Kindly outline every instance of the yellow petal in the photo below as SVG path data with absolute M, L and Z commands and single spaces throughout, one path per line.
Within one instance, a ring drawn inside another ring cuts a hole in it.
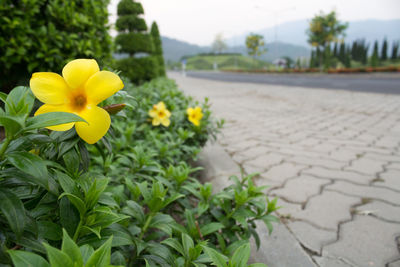
M 62 74 L 68 86 L 74 89 L 85 86 L 84 85 L 93 74 L 99 72 L 99 67 L 96 60 L 90 59 L 76 59 L 66 64 L 62 71 Z
M 199 120 L 193 120 L 191 121 L 195 126 L 199 126 L 200 123 Z
M 66 112 L 73 113 L 69 107 L 68 105 L 54 105 L 44 104 L 35 112 L 35 116 L 46 113 L 51 112 Z M 47 128 L 54 131 L 66 131 L 70 129 L 74 126 L 75 123 L 71 122 L 73 123 L 60 124 L 55 126 L 45 127 Z
M 167 118 L 165 118 L 161 120 L 161 124 L 166 127 L 168 127 L 170 124 L 170 120 Z
M 156 105 L 157 109 L 156 107 L 157 110 L 162 110 L 166 109 L 165 103 L 161 101 L 162 102 L 160 102 Z
M 169 110 L 165 110 L 166 117 L 168 118 L 172 115 L 171 114 Z
M 77 114 L 89 123 L 82 122 L 78 122 L 74 125 L 79 136 L 85 141 L 90 144 L 94 144 L 104 136 L 107 132 L 111 124 L 111 120 L 109 114 L 103 109 L 99 107 L 93 105 L 89 105 L 83 110 Z
M 189 115 L 193 112 L 193 108 L 187 108 L 187 114 Z
M 48 104 L 57 105 L 66 103 L 68 100 L 67 93 L 69 89 L 63 78 L 59 75 L 55 73 L 49 72 L 39 72 L 33 74 L 30 80 L 30 87 L 34 95 L 42 102 Z
M 157 126 L 160 125 L 161 122 L 159 118 L 158 117 L 154 117 L 156 118 L 153 118 L 152 123 L 153 126 Z
M 152 108 L 149 112 L 149 116 L 152 117 L 156 117 L 157 115 L 157 111 L 153 109 Z
M 114 73 L 107 71 L 101 71 L 96 73 L 91 77 L 89 79 L 85 85 L 85 89 L 87 97 L 89 102 L 96 105 L 114 94 L 120 90 L 125 86 L 119 76 Z

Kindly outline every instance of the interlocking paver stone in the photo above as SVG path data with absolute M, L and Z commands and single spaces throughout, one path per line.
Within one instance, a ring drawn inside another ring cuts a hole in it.
M 358 207 L 356 208 L 356 212 L 360 214 L 368 215 L 370 214 L 379 218 L 381 218 L 388 221 L 400 223 L 400 206 L 395 206 L 379 201 L 373 201 L 371 202 L 366 204 Z
M 330 231 L 319 229 L 315 227 L 308 223 L 300 221 L 295 221 L 290 223 L 289 221 L 288 226 L 302 244 L 304 246 L 316 253 L 320 254 L 322 246 L 326 244 L 334 241 L 337 239 L 337 235 L 336 231 Z
M 400 170 L 389 170 L 379 175 L 381 179 L 380 179 L 373 183 L 376 185 L 381 185 L 390 188 L 395 189 L 400 191 Z
M 218 141 L 228 153 L 221 153 L 220 149 L 205 149 L 209 159 L 205 162 L 215 189 L 219 190 L 229 183 L 228 176 L 239 171 L 238 163 L 248 173 L 260 171 L 260 176 L 253 178 L 256 185 L 269 185 L 268 194 L 273 192 L 283 197 L 277 202 L 284 207 L 277 211 L 283 222 L 270 237 L 264 227 L 259 231 L 263 247 L 258 253 L 253 252 L 254 260 L 273 266 L 367 267 L 374 266 L 400 267 L 400 255 L 395 238 L 400 235 L 400 224 L 399 220 L 400 196 L 399 184 L 396 173 L 400 172 L 400 95 L 370 94 L 366 93 L 260 84 L 219 82 L 186 77 L 176 74 L 171 74 L 184 91 L 200 100 L 208 96 L 215 116 L 226 119 L 226 124 Z M 340 231 L 339 239 L 324 243 Z M 322 246 L 322 255 L 318 250 Z
M 354 220 L 346 223 L 341 226 L 339 237 L 340 235 L 339 241 L 336 242 L 323 248 L 323 255 L 331 255 L 343 257 L 358 266 L 385 266 L 385 264 L 397 258 L 399 253 L 395 245 L 395 236 L 400 234 L 400 230 L 397 224 L 385 222 L 369 216 L 355 216 Z M 392 244 L 387 241 L 392 239 Z
M 283 188 L 281 188 L 270 191 L 270 193 L 279 197 L 287 200 L 291 202 L 301 203 L 305 203 L 311 196 L 319 194 L 321 190 L 321 186 L 325 185 L 330 183 L 330 181 L 325 179 L 321 179 L 306 175 L 302 175 L 297 177 L 293 179 L 288 180 L 285 184 Z
M 360 198 L 355 197 L 345 196 L 335 192 L 323 192 L 322 194 L 312 198 L 308 201 L 306 205 L 304 210 L 297 212 L 293 214 L 293 218 L 300 219 L 305 220 L 303 221 L 311 222 L 322 229 L 332 230 L 335 231 L 337 227 L 340 222 L 345 221 L 351 219 L 350 208 L 355 205 L 360 203 Z
M 324 190 L 332 190 L 337 191 L 343 193 L 347 195 L 355 196 L 363 198 L 372 199 L 382 200 L 390 203 L 397 206 L 400 202 L 400 194 L 392 190 L 380 187 L 362 186 L 340 181 L 335 183 L 331 185 L 327 185 Z

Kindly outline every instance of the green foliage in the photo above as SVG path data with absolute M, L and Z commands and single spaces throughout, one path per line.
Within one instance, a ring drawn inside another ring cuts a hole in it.
M 373 51 L 372 55 L 370 59 L 370 65 L 373 67 L 377 67 L 379 63 L 378 46 L 378 41 L 376 40 L 374 44 Z
M 391 59 L 392 61 L 396 61 L 398 58 L 398 53 L 399 45 L 400 45 L 398 41 L 397 42 L 393 42 L 392 49 Z
M 123 75 L 130 78 L 130 80 L 140 83 L 150 80 L 158 75 L 158 68 L 156 68 L 157 64 L 157 59 L 151 55 L 147 57 L 137 58 L 129 58 L 121 59 L 116 62 L 116 69 L 120 70 Z
M 380 55 L 380 59 L 383 61 L 387 60 L 388 58 L 387 52 L 388 48 L 387 40 L 386 37 L 383 41 L 382 47 Z
M 0 82 L 0 90 L 6 92 L 18 84 L 27 84 L 30 73 L 36 71 L 49 71 L 60 72 L 61 68 L 69 61 L 76 58 L 94 58 L 99 62 L 103 63 L 111 61 L 111 39 L 108 33 L 108 13 L 107 9 L 108 1 L 104 0 L 75 0 L 71 1 L 53 0 L 27 0 L 23 1 L 3 0 L 0 6 L 0 72 L 3 78 Z
M 124 52 L 133 55 L 137 53 L 146 53 L 151 54 L 154 50 L 153 42 L 151 36 L 146 33 L 139 33 L 131 32 L 129 33 L 121 33 L 117 36 L 115 40 L 116 44 L 120 47 L 119 51 Z
M 33 106 L 33 97 L 27 87 L 17 87 L 8 95 L 0 94 L 0 98 L 6 105 L 1 111 L 1 125 L 5 127 L 7 137 L 0 144 L 0 225 L 0 263 L 21 266 L 111 266 L 110 264 L 126 266 L 232 266 L 246 266 L 250 252 L 248 241 L 253 236 L 258 246 L 260 241 L 255 230 L 257 220 L 262 220 L 271 232 L 273 223 L 278 219 L 271 214 L 277 209 L 276 200 L 269 200 L 264 193 L 265 187 L 257 187 L 253 182 L 253 176 L 232 177 L 234 184 L 213 195 L 211 183 L 201 184 L 194 176 L 198 168 L 192 168 L 187 162 L 193 160 L 210 137 L 214 137 L 223 123 L 212 118 L 207 100 L 203 103 L 196 102 L 179 91 L 173 81 L 164 78 L 155 80 L 136 88 L 127 80 L 123 81 L 126 88 L 101 104 L 109 111 L 108 105 L 125 102 L 125 109 L 114 115 L 109 133 L 96 145 L 89 145 L 80 140 L 74 129 L 64 132 L 51 132 L 41 128 L 55 123 L 54 117 L 61 123 L 81 121 L 80 117 L 63 113 L 55 113 L 50 116 L 29 117 Z M 170 127 L 155 127 L 150 124 L 148 112 L 152 106 L 162 100 L 172 114 Z M 187 120 L 186 108 L 200 105 L 204 115 L 198 127 Z
M 121 0 L 118 5 L 118 18 L 116 22 L 117 29 L 119 33 L 115 40 L 118 51 L 123 53 L 127 53 L 129 57 L 117 61 L 115 67 L 119 70 L 134 83 L 140 83 L 144 81 L 148 81 L 158 76 L 160 71 L 159 68 L 158 58 L 151 58 L 154 51 L 153 38 L 147 31 L 147 26 L 143 18 L 138 17 L 144 13 L 142 5 L 132 0 Z M 142 57 L 136 57 L 139 53 Z M 142 62 L 145 65 L 141 65 Z
M 158 76 L 164 76 L 166 75 L 165 70 L 165 66 L 163 54 L 162 44 L 160 35 L 158 27 L 156 22 L 153 22 L 151 28 L 151 35 L 153 40 L 154 48 L 154 55 L 156 56 L 158 63 Z
M 266 50 L 264 47 L 264 37 L 260 35 L 256 34 L 251 34 L 246 37 L 246 45 L 248 53 L 251 56 L 255 59 L 257 57 L 266 52 Z

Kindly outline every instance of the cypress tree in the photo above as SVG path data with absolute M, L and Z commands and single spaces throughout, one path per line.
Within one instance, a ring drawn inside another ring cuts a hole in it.
M 331 53 L 331 49 L 330 45 L 329 45 L 325 47 L 323 57 L 323 65 L 325 70 L 329 69 L 331 66 L 331 57 L 332 57 Z
M 132 0 L 121 0 L 118 5 L 117 13 L 118 17 L 116 24 L 118 35 L 115 40 L 115 42 L 119 48 L 119 52 L 125 53 L 129 55 L 129 57 L 118 60 L 116 64 L 117 69 L 121 70 L 123 75 L 127 77 L 134 83 L 138 83 L 152 79 L 158 75 L 157 62 L 155 57 L 151 56 L 154 50 L 153 41 L 150 34 L 147 31 L 147 26 L 143 18 L 140 17 L 144 12 L 142 5 Z
M 351 66 L 351 54 L 352 48 L 351 50 L 350 46 L 346 49 L 345 47 L 345 51 L 344 62 L 343 62 L 346 68 L 350 68 Z
M 392 51 L 391 60 L 394 61 L 398 59 L 398 54 L 399 42 L 393 42 Z
M 309 65 L 310 68 L 314 68 L 315 66 L 315 51 L 313 50 L 312 49 L 311 54 Z
M 381 55 L 380 59 L 383 61 L 387 60 L 388 56 L 387 58 L 387 48 L 388 50 L 387 43 L 387 39 L 385 38 L 382 45 Z
M 340 61 L 344 64 L 345 64 L 345 59 L 346 55 L 345 44 L 344 42 L 341 42 L 339 50 L 339 54 L 338 57 Z
M 369 44 L 365 44 L 365 42 L 363 42 L 363 48 L 361 52 L 362 53 L 361 57 L 361 61 L 363 65 L 367 65 L 368 56 Z
M 158 75 L 161 76 L 165 76 L 165 67 L 163 54 L 162 43 L 157 23 L 155 22 L 153 22 L 151 27 L 151 31 L 150 32 L 153 40 L 154 46 L 154 54 L 157 59 L 158 63 Z
M 337 42 L 334 43 L 333 56 L 334 58 L 338 58 L 338 51 L 336 50 L 338 50 L 337 46 Z
M 357 60 L 357 40 L 354 40 L 352 44 L 351 52 L 351 56 L 353 60 Z M 344 57 L 343 58 L 344 60 Z
M 373 53 L 371 57 L 371 66 L 373 67 L 377 67 L 378 65 L 379 60 L 378 53 L 378 41 L 376 40 L 374 44 Z

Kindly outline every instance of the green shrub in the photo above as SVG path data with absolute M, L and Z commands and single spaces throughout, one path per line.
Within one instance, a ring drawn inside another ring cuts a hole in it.
M 108 13 L 107 9 L 108 1 L 104 0 L 73 0 L 69 1 L 55 0 L 27 0 L 23 1 L 3 0 L 0 6 L 0 73 L 3 78 L 0 82 L 0 91 L 7 91 L 19 84 L 26 84 L 32 71 L 43 71 L 50 70 L 59 72 L 64 64 L 74 58 L 94 58 L 103 64 L 111 59 L 111 41 L 106 24 L 108 23 Z
M 129 58 L 125 58 L 116 63 L 116 68 L 124 72 L 124 75 L 129 78 L 132 82 L 137 83 L 150 80 L 158 76 L 159 72 L 158 65 L 158 60 L 137 58 L 134 55 L 144 53 L 149 54 L 149 57 L 153 55 L 154 49 L 153 41 L 151 35 L 147 32 L 147 27 L 144 20 L 138 16 L 144 13 L 142 5 L 131 0 L 121 0 L 118 5 L 118 18 L 116 22 L 117 28 L 119 32 L 115 40 L 119 52 L 125 53 L 129 54 Z M 135 69 L 128 69 L 134 66 L 135 66 Z M 143 67 L 140 63 L 144 63 Z
M 147 57 L 137 58 L 127 58 L 119 60 L 115 63 L 116 65 L 116 69 L 120 70 L 122 74 L 127 77 L 131 80 L 139 83 L 150 80 L 158 75 L 158 69 L 154 67 L 157 66 L 157 59 L 151 55 Z
M 153 22 L 151 28 L 151 35 L 153 40 L 154 46 L 154 54 L 157 58 L 158 64 L 158 76 L 164 76 L 166 75 L 165 70 L 165 66 L 163 54 L 162 43 L 160 36 L 159 30 L 156 22 Z
M 201 104 L 183 95 L 172 81 L 164 78 L 136 87 L 124 80 L 125 89 L 105 101 L 102 106 L 113 115 L 119 107 L 109 105 L 124 102 L 127 107 L 113 116 L 112 127 L 107 135 L 95 145 L 86 145 L 76 134 L 74 128 L 65 132 L 51 132 L 41 128 L 55 124 L 82 120 L 77 116 L 67 113 L 49 113 L 29 118 L 34 99 L 29 89 L 24 87 L 17 87 L 7 96 L 3 94 L 1 98 L 5 103 L 5 109 L 0 109 L 1 123 L 6 129 L 6 139 L 2 141 L 0 151 L 0 264 L 13 264 L 18 267 L 29 262 L 38 266 L 62 266 L 107 266 L 111 264 L 127 266 L 219 266 L 246 266 L 250 253 L 249 238 L 253 236 L 258 244 L 255 221 L 262 220 L 272 230 L 271 223 L 277 220 L 271 213 L 276 210 L 276 200 L 269 201 L 263 192 L 265 187 L 255 187 L 251 176 L 239 178 L 232 177 L 234 183 L 217 194 L 212 194 L 212 184 L 200 184 L 192 175 L 197 171 L 186 163 L 195 157 L 210 136 L 215 135 L 222 122 L 213 120 L 207 101 Z M 172 113 L 170 127 L 151 125 L 148 111 L 161 100 Z M 187 120 L 186 107 L 201 106 L 204 115 L 198 127 Z

